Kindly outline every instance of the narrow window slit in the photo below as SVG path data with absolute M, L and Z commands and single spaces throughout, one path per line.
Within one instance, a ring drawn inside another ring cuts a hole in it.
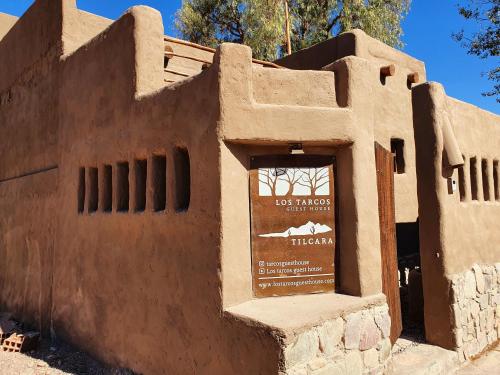
M 490 199 L 489 179 L 488 160 L 486 159 L 482 159 L 481 165 L 482 175 L 483 199 L 485 201 L 489 201 Z
M 79 168 L 79 172 L 78 193 L 78 213 L 83 213 L 84 211 L 85 195 L 85 169 L 86 168 L 83 167 Z
M 466 190 L 465 171 L 465 166 L 467 162 L 467 160 L 464 155 L 463 157 L 464 161 L 464 165 L 460 166 L 458 169 L 459 183 L 459 187 L 460 201 L 465 201 L 466 199 Z
M 145 210 L 146 204 L 146 194 L 147 172 L 147 160 L 135 160 L 135 212 L 141 212 Z
M 98 195 L 99 191 L 98 186 L 98 169 L 93 167 L 92 167 L 90 168 L 89 169 L 89 193 L 88 212 L 96 212 L 98 208 Z
M 190 161 L 188 151 L 184 148 L 176 148 L 174 156 L 175 170 L 175 194 L 176 200 L 175 205 L 176 211 L 184 211 L 189 208 L 190 200 Z
M 153 186 L 153 208 L 156 212 L 160 211 L 164 211 L 166 208 L 166 157 L 162 155 L 153 155 L 152 160 L 152 172 L 153 176 L 152 180 Z
M 402 139 L 398 139 L 394 138 L 392 139 L 391 140 L 391 151 L 394 156 L 394 172 L 398 174 L 401 174 L 405 173 L 405 169 L 404 148 L 404 140 Z
M 471 189 L 471 196 L 472 200 L 478 200 L 478 186 L 477 165 L 477 161 L 476 157 L 474 157 L 470 159 L 470 169 Z
M 129 166 L 128 162 L 121 162 L 117 164 L 117 182 L 116 186 L 117 202 L 117 211 L 122 212 L 129 212 Z
M 494 190 L 495 200 L 499 201 L 500 199 L 499 176 L 500 171 L 499 168 L 499 162 L 498 160 L 494 160 L 493 163 L 493 172 Z
M 102 208 L 103 212 L 112 212 L 112 195 L 113 197 L 112 188 L 112 165 L 104 165 L 103 172 L 103 179 Z

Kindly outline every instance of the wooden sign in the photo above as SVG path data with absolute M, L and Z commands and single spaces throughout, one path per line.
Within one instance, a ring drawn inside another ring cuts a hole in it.
M 288 155 L 284 156 L 254 157 L 251 164 L 250 179 L 251 231 L 253 289 L 256 297 L 264 297 L 325 292 L 334 290 L 335 278 L 334 262 L 335 246 L 335 220 L 333 158 L 324 156 Z

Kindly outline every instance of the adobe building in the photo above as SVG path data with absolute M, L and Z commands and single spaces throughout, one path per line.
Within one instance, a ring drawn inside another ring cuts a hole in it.
M 107 363 L 147 374 L 355 374 L 388 372 L 392 363 L 391 347 L 408 321 L 421 322 L 427 342 L 456 352 L 456 360 L 465 361 L 497 342 L 500 335 L 500 121 L 498 116 L 447 96 L 442 85 L 426 81 L 425 64 L 355 30 L 272 63 L 254 60 L 249 47 L 225 43 L 215 50 L 165 36 L 160 12 L 147 7 L 133 7 L 115 22 L 77 9 L 75 0 L 37 0 L 20 19 L 0 14 L 0 310 L 8 310 L 49 336 L 65 339 Z

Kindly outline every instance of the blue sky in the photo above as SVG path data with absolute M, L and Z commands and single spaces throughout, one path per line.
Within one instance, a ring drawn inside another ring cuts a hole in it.
M 466 25 L 464 21 L 457 13 L 456 6 L 459 0 L 414 0 L 410 12 L 403 24 L 404 34 L 405 52 L 425 62 L 428 76 L 428 80 L 437 81 L 443 84 L 448 95 L 455 97 L 499 114 L 499 107 L 494 98 L 481 97 L 481 92 L 489 90 L 492 85 L 486 78 L 481 77 L 481 73 L 491 69 L 498 60 L 482 60 L 477 57 L 467 55 L 465 50 L 451 39 L 451 33 L 458 30 Z M 78 8 L 113 19 L 117 18 L 129 7 L 139 4 L 148 5 L 161 11 L 163 17 L 166 34 L 175 35 L 173 27 L 174 14 L 181 4 L 181 0 L 126 0 L 114 1 L 92 0 L 77 0 Z M 19 16 L 28 8 L 33 0 L 0 0 L 0 12 L 8 13 Z

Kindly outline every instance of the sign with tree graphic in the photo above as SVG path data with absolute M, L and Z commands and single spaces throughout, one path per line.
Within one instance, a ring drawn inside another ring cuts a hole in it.
M 332 157 L 322 156 L 291 155 L 285 156 L 253 157 L 250 171 L 252 260 L 253 282 L 254 294 L 259 297 L 325 292 L 334 290 L 335 284 L 334 257 L 335 245 L 334 175 Z

